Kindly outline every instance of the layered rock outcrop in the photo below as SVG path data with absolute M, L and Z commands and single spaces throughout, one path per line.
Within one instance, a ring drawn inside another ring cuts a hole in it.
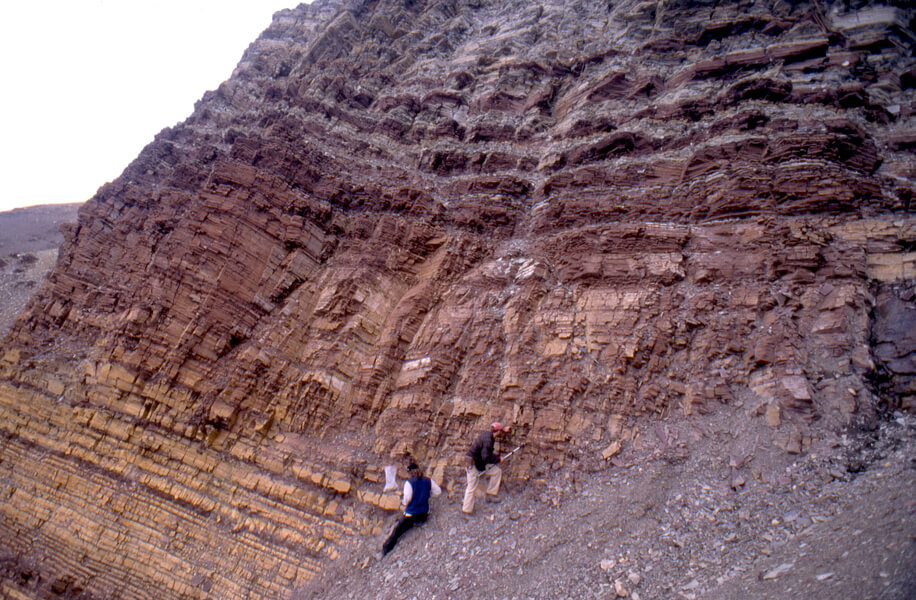
M 909 6 L 766 2 L 706 3 L 344 0 L 283 10 L 245 53 L 231 79 L 202 98 L 186 122 L 162 132 L 118 178 L 87 203 L 68 234 L 57 266 L 3 342 L 0 364 L 0 529 L 4 551 L 30 558 L 63 589 L 120 598 L 289 597 L 357 537 L 379 532 L 381 510 L 397 507 L 397 496 L 382 493 L 382 466 L 409 454 L 428 464 L 449 491 L 461 481 L 464 447 L 473 431 L 495 418 L 515 424 L 514 442 L 527 444 L 508 470 L 508 477 L 532 481 L 557 468 L 597 468 L 627 445 L 651 443 L 645 425 L 659 419 L 700 419 L 709 411 L 730 413 L 737 427 L 793 453 L 886 405 L 913 406 L 916 239 L 912 10 Z M 24 595 L 27 586 L 8 578 L 3 590 Z

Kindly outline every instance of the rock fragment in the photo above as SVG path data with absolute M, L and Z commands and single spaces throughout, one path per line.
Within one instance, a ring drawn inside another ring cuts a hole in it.
M 770 580 L 778 578 L 784 575 L 789 572 L 794 565 L 794 563 L 782 563 L 777 567 L 766 572 L 762 574 L 761 578 L 764 580 Z

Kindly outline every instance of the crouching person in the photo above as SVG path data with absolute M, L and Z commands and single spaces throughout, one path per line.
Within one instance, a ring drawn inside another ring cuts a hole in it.
M 421 525 L 427 521 L 429 510 L 429 501 L 431 497 L 438 497 L 441 493 L 441 488 L 436 482 L 424 476 L 417 463 L 411 463 L 408 467 L 409 478 L 404 485 L 402 501 L 403 514 L 394 527 L 391 533 L 382 546 L 382 557 L 392 550 L 401 536 L 407 531 L 415 526 Z

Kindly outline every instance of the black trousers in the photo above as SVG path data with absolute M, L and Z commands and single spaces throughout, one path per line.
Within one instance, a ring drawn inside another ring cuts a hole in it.
M 419 526 L 426 522 L 428 517 L 428 513 L 413 515 L 403 515 L 397 522 L 388 538 L 384 543 L 382 549 L 383 555 L 389 553 L 394 547 L 401 536 L 407 531 L 415 526 Z

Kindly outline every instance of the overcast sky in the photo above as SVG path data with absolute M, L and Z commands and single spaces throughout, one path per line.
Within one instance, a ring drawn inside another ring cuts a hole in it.
M 81 202 L 89 199 L 101 185 L 116 178 L 160 130 L 180 122 L 191 114 L 195 101 L 227 79 L 249 44 L 270 24 L 273 12 L 298 5 L 298 0 L 8 0 L 0 5 L 0 113 L 2 120 L 0 151 L 0 211 L 39 204 Z

